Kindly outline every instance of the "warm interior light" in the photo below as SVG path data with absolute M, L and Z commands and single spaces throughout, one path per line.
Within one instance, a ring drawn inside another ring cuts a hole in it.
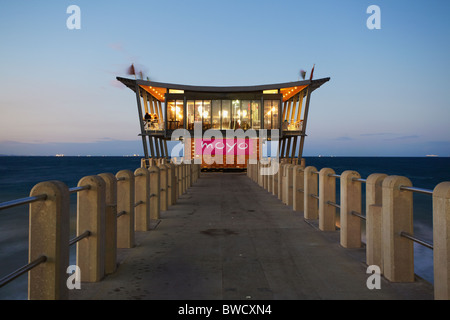
M 276 89 L 272 89 L 268 90 L 264 90 L 263 93 L 264 94 L 277 94 L 278 92 L 278 90 Z

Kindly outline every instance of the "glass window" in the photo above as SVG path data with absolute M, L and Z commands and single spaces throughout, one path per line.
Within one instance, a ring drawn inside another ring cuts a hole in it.
M 196 122 L 200 122 L 202 121 L 203 105 L 203 101 L 201 100 L 196 100 L 195 103 L 195 114 L 194 121 Z
M 178 128 L 183 128 L 183 101 L 181 100 L 169 100 L 167 104 L 167 112 L 168 116 L 167 117 L 167 122 L 168 130 L 174 130 Z
M 188 101 L 187 102 L 187 129 L 190 130 L 194 130 L 195 111 L 195 105 L 194 101 L 190 100 Z
M 184 101 L 182 100 L 176 100 L 175 109 L 177 125 L 177 128 L 184 128 Z
M 211 128 L 211 101 L 209 100 L 204 100 L 203 103 L 203 130 L 206 130 Z
M 222 118 L 222 127 L 221 125 L 222 130 L 232 129 L 231 128 L 231 113 L 232 115 L 231 108 L 231 100 L 222 100 L 222 114 L 221 112 Z
M 212 103 L 212 129 L 218 129 L 218 131 L 221 127 L 221 100 L 213 100 Z
M 252 103 L 251 108 L 252 126 L 253 129 L 259 129 L 261 128 L 260 119 L 260 101 L 256 100 L 253 100 Z
M 241 128 L 245 131 L 251 128 L 251 122 L 250 124 L 251 116 L 251 101 L 249 100 L 243 100 L 241 104 Z
M 241 128 L 241 118 L 240 101 L 238 100 L 233 100 L 232 105 L 232 125 L 231 129 L 235 129 L 234 130 Z
M 279 120 L 278 116 L 279 102 L 278 100 L 265 100 L 264 103 L 264 128 L 269 130 L 272 129 L 279 129 Z

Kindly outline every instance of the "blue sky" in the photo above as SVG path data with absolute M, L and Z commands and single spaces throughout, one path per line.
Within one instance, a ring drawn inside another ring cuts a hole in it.
M 450 58 L 450 1 L 427 1 L 385 0 L 253 1 L 246 0 L 208 1 L 103 1 L 59 0 L 33 1 L 17 0 L 0 2 L 0 154 L 45 155 L 63 153 L 67 155 L 126 155 L 142 152 L 134 93 L 115 81 L 115 76 L 126 76 L 126 68 L 132 63 L 142 67 L 146 75 L 156 81 L 197 85 L 252 85 L 296 81 L 300 68 L 309 71 L 315 63 L 314 78 L 331 77 L 330 81 L 312 95 L 304 154 L 308 156 L 320 155 L 353 156 L 422 156 L 430 154 L 450 157 L 450 92 L 449 88 Z M 70 30 L 66 27 L 67 7 L 74 4 L 81 8 L 81 30 Z M 366 27 L 367 7 L 373 4 L 381 8 L 381 30 L 371 30 Z

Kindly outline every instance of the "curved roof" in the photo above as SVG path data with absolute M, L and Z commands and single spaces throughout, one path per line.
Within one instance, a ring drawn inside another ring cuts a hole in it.
M 165 83 L 160 82 L 136 79 L 132 79 L 117 77 L 116 79 L 134 91 L 136 90 L 136 85 L 143 87 L 148 91 L 152 88 L 153 92 L 149 92 L 159 100 L 164 100 L 164 94 L 170 89 L 197 92 L 216 92 L 220 93 L 227 92 L 252 92 L 278 89 L 282 91 L 284 89 L 296 88 L 297 92 L 306 87 L 311 85 L 311 89 L 314 90 L 321 86 L 324 83 L 330 80 L 330 78 L 325 78 L 313 80 L 307 80 L 291 82 L 271 84 L 246 86 L 201 86 Z

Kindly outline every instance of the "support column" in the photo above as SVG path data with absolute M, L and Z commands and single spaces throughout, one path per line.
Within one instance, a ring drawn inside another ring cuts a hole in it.
M 135 246 L 134 219 L 134 197 L 135 190 L 134 173 L 129 170 L 123 170 L 116 173 L 117 183 L 117 213 L 125 212 L 117 218 L 117 248 L 131 248 Z
M 336 212 L 335 207 L 327 203 L 328 201 L 335 202 L 336 196 L 336 178 L 328 176 L 336 173 L 332 168 L 322 168 L 319 173 L 319 229 L 323 231 L 336 231 Z
M 153 166 L 148 169 L 149 173 L 150 183 L 149 189 L 150 195 L 150 220 L 158 220 L 160 217 L 160 210 L 161 212 L 160 205 L 160 170 L 158 166 Z
M 287 206 L 292 206 L 293 200 L 293 171 L 294 165 L 290 164 L 288 164 L 284 167 L 285 173 L 284 178 L 284 182 L 283 201 Z
M 160 207 L 161 211 L 166 211 L 168 208 L 168 194 L 167 185 L 168 178 L 166 165 L 162 164 L 158 166 L 160 170 Z
M 106 194 L 105 200 L 106 204 L 105 215 L 105 274 L 111 274 L 115 272 L 117 267 L 117 182 L 116 178 L 113 174 L 109 173 L 103 173 L 98 175 L 105 181 L 105 196 Z
M 46 199 L 41 201 L 30 203 L 29 208 L 29 262 L 34 261 L 44 254 L 47 260 L 28 272 L 28 296 L 30 300 L 57 300 L 68 299 L 68 289 L 66 285 L 66 281 L 67 275 L 66 271 L 69 264 L 69 238 L 70 212 L 69 208 L 70 198 L 69 192 L 67 187 L 64 183 L 57 181 L 41 182 L 32 188 L 30 193 L 30 197 L 46 194 Z
M 383 272 L 382 241 L 382 184 L 387 175 L 385 174 L 379 174 L 375 173 L 370 175 L 366 180 L 366 261 L 368 265 L 378 265 L 382 274 Z
M 293 210 L 296 211 L 300 211 L 300 212 L 304 211 L 304 168 L 300 165 L 295 165 L 293 168 Z
M 76 255 L 77 266 L 80 268 L 82 282 L 98 282 L 104 277 L 105 273 L 105 183 L 103 179 L 98 176 L 88 176 L 81 179 L 78 184 L 78 187 L 89 186 L 89 189 L 78 192 L 77 207 L 77 236 L 81 235 L 86 231 L 90 231 L 90 236 L 77 242 Z
M 400 236 L 400 232 L 406 232 L 413 235 L 413 192 L 400 190 L 400 186 L 412 186 L 411 182 L 408 178 L 399 176 L 389 176 L 384 179 L 382 186 L 382 200 L 383 204 L 382 213 L 383 256 L 384 270 L 384 274 L 387 279 L 393 282 L 414 282 L 414 258 L 413 243 L 410 239 Z
M 150 197 L 149 184 L 149 174 L 148 169 L 142 168 L 138 168 L 135 172 L 135 231 L 148 231 L 150 228 L 150 210 L 149 201 Z
M 433 193 L 433 222 L 434 274 L 434 298 L 438 300 L 450 300 L 450 182 L 442 182 L 435 187 Z
M 340 179 L 340 198 L 341 196 L 340 205 L 340 243 L 345 248 L 361 248 L 361 218 L 358 217 L 352 214 L 352 210 L 360 214 L 361 214 L 362 199 L 361 190 L 361 182 L 355 181 L 352 179 L 361 179 L 359 172 L 349 170 L 342 173 Z

